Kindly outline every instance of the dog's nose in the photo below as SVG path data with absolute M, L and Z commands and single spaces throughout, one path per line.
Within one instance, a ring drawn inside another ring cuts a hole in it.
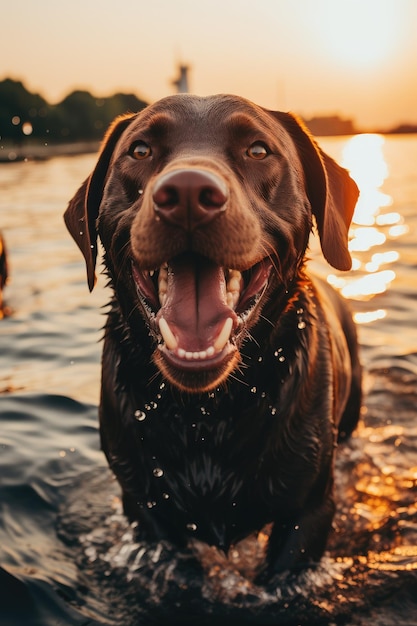
M 209 222 L 225 211 L 228 195 L 227 187 L 224 181 L 214 173 L 197 169 L 178 169 L 161 176 L 154 186 L 153 194 L 154 210 L 157 216 L 169 223 L 190 231 Z

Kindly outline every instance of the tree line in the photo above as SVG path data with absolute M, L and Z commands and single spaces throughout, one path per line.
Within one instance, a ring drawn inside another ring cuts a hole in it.
M 7 78 L 0 82 L 0 140 L 20 143 L 30 136 L 32 139 L 53 143 L 100 140 L 112 120 L 118 115 L 128 112 L 137 112 L 148 104 L 133 94 L 117 93 L 109 97 L 98 98 L 87 91 L 77 90 L 72 92 L 57 104 L 53 105 L 49 103 L 39 94 L 28 91 L 22 82 Z

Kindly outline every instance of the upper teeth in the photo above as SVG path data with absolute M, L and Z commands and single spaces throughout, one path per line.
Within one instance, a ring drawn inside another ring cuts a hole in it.
M 234 310 L 239 300 L 242 277 L 240 270 L 228 270 L 225 296 L 227 304 L 230 308 Z M 168 267 L 166 263 L 159 269 L 158 282 L 158 295 L 161 306 L 163 307 L 166 301 L 168 284 Z M 154 272 L 148 274 L 152 276 Z
M 168 267 L 165 263 L 160 269 L 158 279 L 158 293 L 159 299 L 161 306 L 164 306 L 167 297 L 168 275 Z
M 237 304 L 239 300 L 241 284 L 242 277 L 241 273 L 237 270 L 229 270 L 227 282 L 226 287 L 226 297 L 227 303 L 230 308 L 235 309 Z

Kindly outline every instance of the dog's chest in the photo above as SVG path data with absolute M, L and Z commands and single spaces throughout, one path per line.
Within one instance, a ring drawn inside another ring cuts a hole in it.
M 136 410 L 134 436 L 138 444 L 136 462 L 142 479 L 135 487 L 140 506 L 167 519 L 179 529 L 189 533 L 195 531 L 197 536 L 211 542 L 226 544 L 235 536 L 263 523 L 268 516 L 256 485 L 261 471 L 265 443 L 258 433 L 258 440 L 242 435 L 238 417 L 224 411 L 220 414 L 214 403 L 194 403 L 189 407 L 166 406 L 166 414 L 162 413 L 164 402 L 157 406 L 147 402 L 143 409 Z

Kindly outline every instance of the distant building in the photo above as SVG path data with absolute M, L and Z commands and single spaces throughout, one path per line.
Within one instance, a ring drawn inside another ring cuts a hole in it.
M 317 116 L 310 119 L 305 119 L 304 122 L 312 134 L 319 136 L 342 135 L 350 135 L 358 133 L 354 123 L 351 119 L 344 119 L 335 114 L 331 116 Z
M 382 132 L 384 132 L 390 134 L 400 134 L 413 133 L 417 133 L 417 124 L 407 123 L 403 123 L 391 129 Z
M 189 66 L 183 65 L 179 65 L 179 77 L 175 80 L 171 82 L 176 88 L 177 93 L 189 93 L 189 85 L 188 78 Z

